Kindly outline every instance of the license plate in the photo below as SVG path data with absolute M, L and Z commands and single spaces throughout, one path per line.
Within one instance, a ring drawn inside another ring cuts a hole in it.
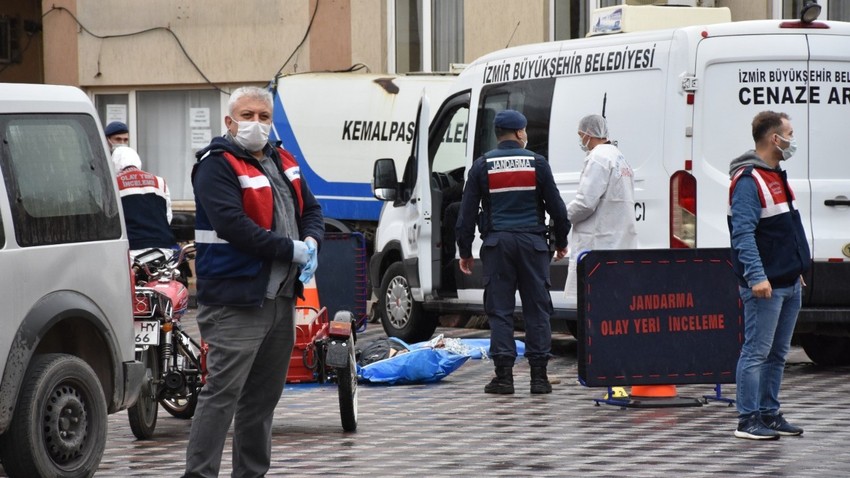
M 135 337 L 135 345 L 159 345 L 159 331 L 160 325 L 158 321 L 134 321 Z

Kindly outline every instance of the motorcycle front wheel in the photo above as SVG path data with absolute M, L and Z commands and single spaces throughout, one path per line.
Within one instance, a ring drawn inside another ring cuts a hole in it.
M 157 384 L 160 379 L 160 360 L 157 347 L 150 346 L 145 350 L 136 353 L 136 359 L 145 365 L 145 376 L 136 403 L 128 409 L 128 416 L 132 432 L 139 440 L 152 438 L 157 422 L 158 403 L 157 398 Z
M 160 402 L 164 410 L 174 417 L 180 419 L 191 419 L 194 415 L 197 404 L 197 394 L 193 393 L 185 398 L 180 398 L 176 397 L 172 398 L 163 398 Z
M 160 404 L 167 413 L 176 418 L 188 420 L 194 416 L 199 394 L 201 388 L 200 381 L 201 358 L 195 353 L 195 349 L 191 343 L 191 339 L 184 335 L 175 335 L 176 339 L 176 353 L 182 357 L 182 366 L 180 371 L 188 382 L 185 388 L 185 396 L 165 396 L 160 400 Z M 187 369 L 196 370 L 194 373 L 187 371 Z M 180 329 L 178 334 L 186 334 Z
M 345 431 L 352 432 L 356 430 L 357 426 L 358 404 L 358 395 L 354 338 L 352 335 L 348 340 L 349 357 L 347 367 L 335 369 L 336 373 L 342 426 Z

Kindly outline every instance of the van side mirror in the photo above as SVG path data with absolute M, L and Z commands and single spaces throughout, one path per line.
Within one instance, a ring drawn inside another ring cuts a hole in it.
M 374 197 L 382 201 L 395 201 L 398 194 L 398 183 L 394 161 L 389 158 L 383 158 L 375 161 L 373 171 L 372 188 Z

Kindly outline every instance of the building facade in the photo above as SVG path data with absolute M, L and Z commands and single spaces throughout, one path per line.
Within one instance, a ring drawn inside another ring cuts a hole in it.
M 175 200 L 192 201 L 189 177 L 195 151 L 224 130 L 223 121 L 230 90 L 245 84 L 268 86 L 277 76 L 310 71 L 368 71 L 378 73 L 443 72 L 456 69 L 486 53 L 510 46 L 580 37 L 586 33 L 589 13 L 596 8 L 624 4 L 672 4 L 730 8 L 733 21 L 772 18 L 796 18 L 803 0 L 686 0 L 661 2 L 645 0 L 399 0 L 252 0 L 245 2 L 213 0 L 0 0 L 0 82 L 25 82 L 78 85 L 91 96 L 104 124 L 117 119 L 129 124 L 132 145 L 139 152 L 145 168 L 167 178 Z M 822 0 L 821 19 L 850 20 L 850 1 Z

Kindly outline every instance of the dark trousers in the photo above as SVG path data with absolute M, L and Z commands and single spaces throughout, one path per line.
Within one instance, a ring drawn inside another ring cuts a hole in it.
M 552 255 L 543 235 L 524 233 L 492 232 L 485 239 L 480 254 L 483 265 L 483 279 L 485 291 L 484 304 L 491 330 L 490 354 L 496 366 L 508 366 L 513 364 L 517 355 L 514 339 L 514 315 L 516 304 L 515 292 L 519 290 L 526 333 L 526 345 L 525 356 L 531 365 L 545 365 L 549 357 L 551 345 L 551 334 L 550 315 L 553 309 L 549 293 L 550 283 L 549 268 Z
M 294 300 L 279 297 L 275 299 L 265 299 L 263 307 L 247 308 L 216 306 L 200 306 L 197 319 L 201 335 L 209 345 L 207 382 L 201 390 L 189 437 L 185 477 L 217 477 L 229 427 L 233 421 L 232 458 L 233 464 L 232 476 L 241 478 L 265 476 L 270 464 L 272 422 L 275 408 L 282 394 L 295 339 Z

